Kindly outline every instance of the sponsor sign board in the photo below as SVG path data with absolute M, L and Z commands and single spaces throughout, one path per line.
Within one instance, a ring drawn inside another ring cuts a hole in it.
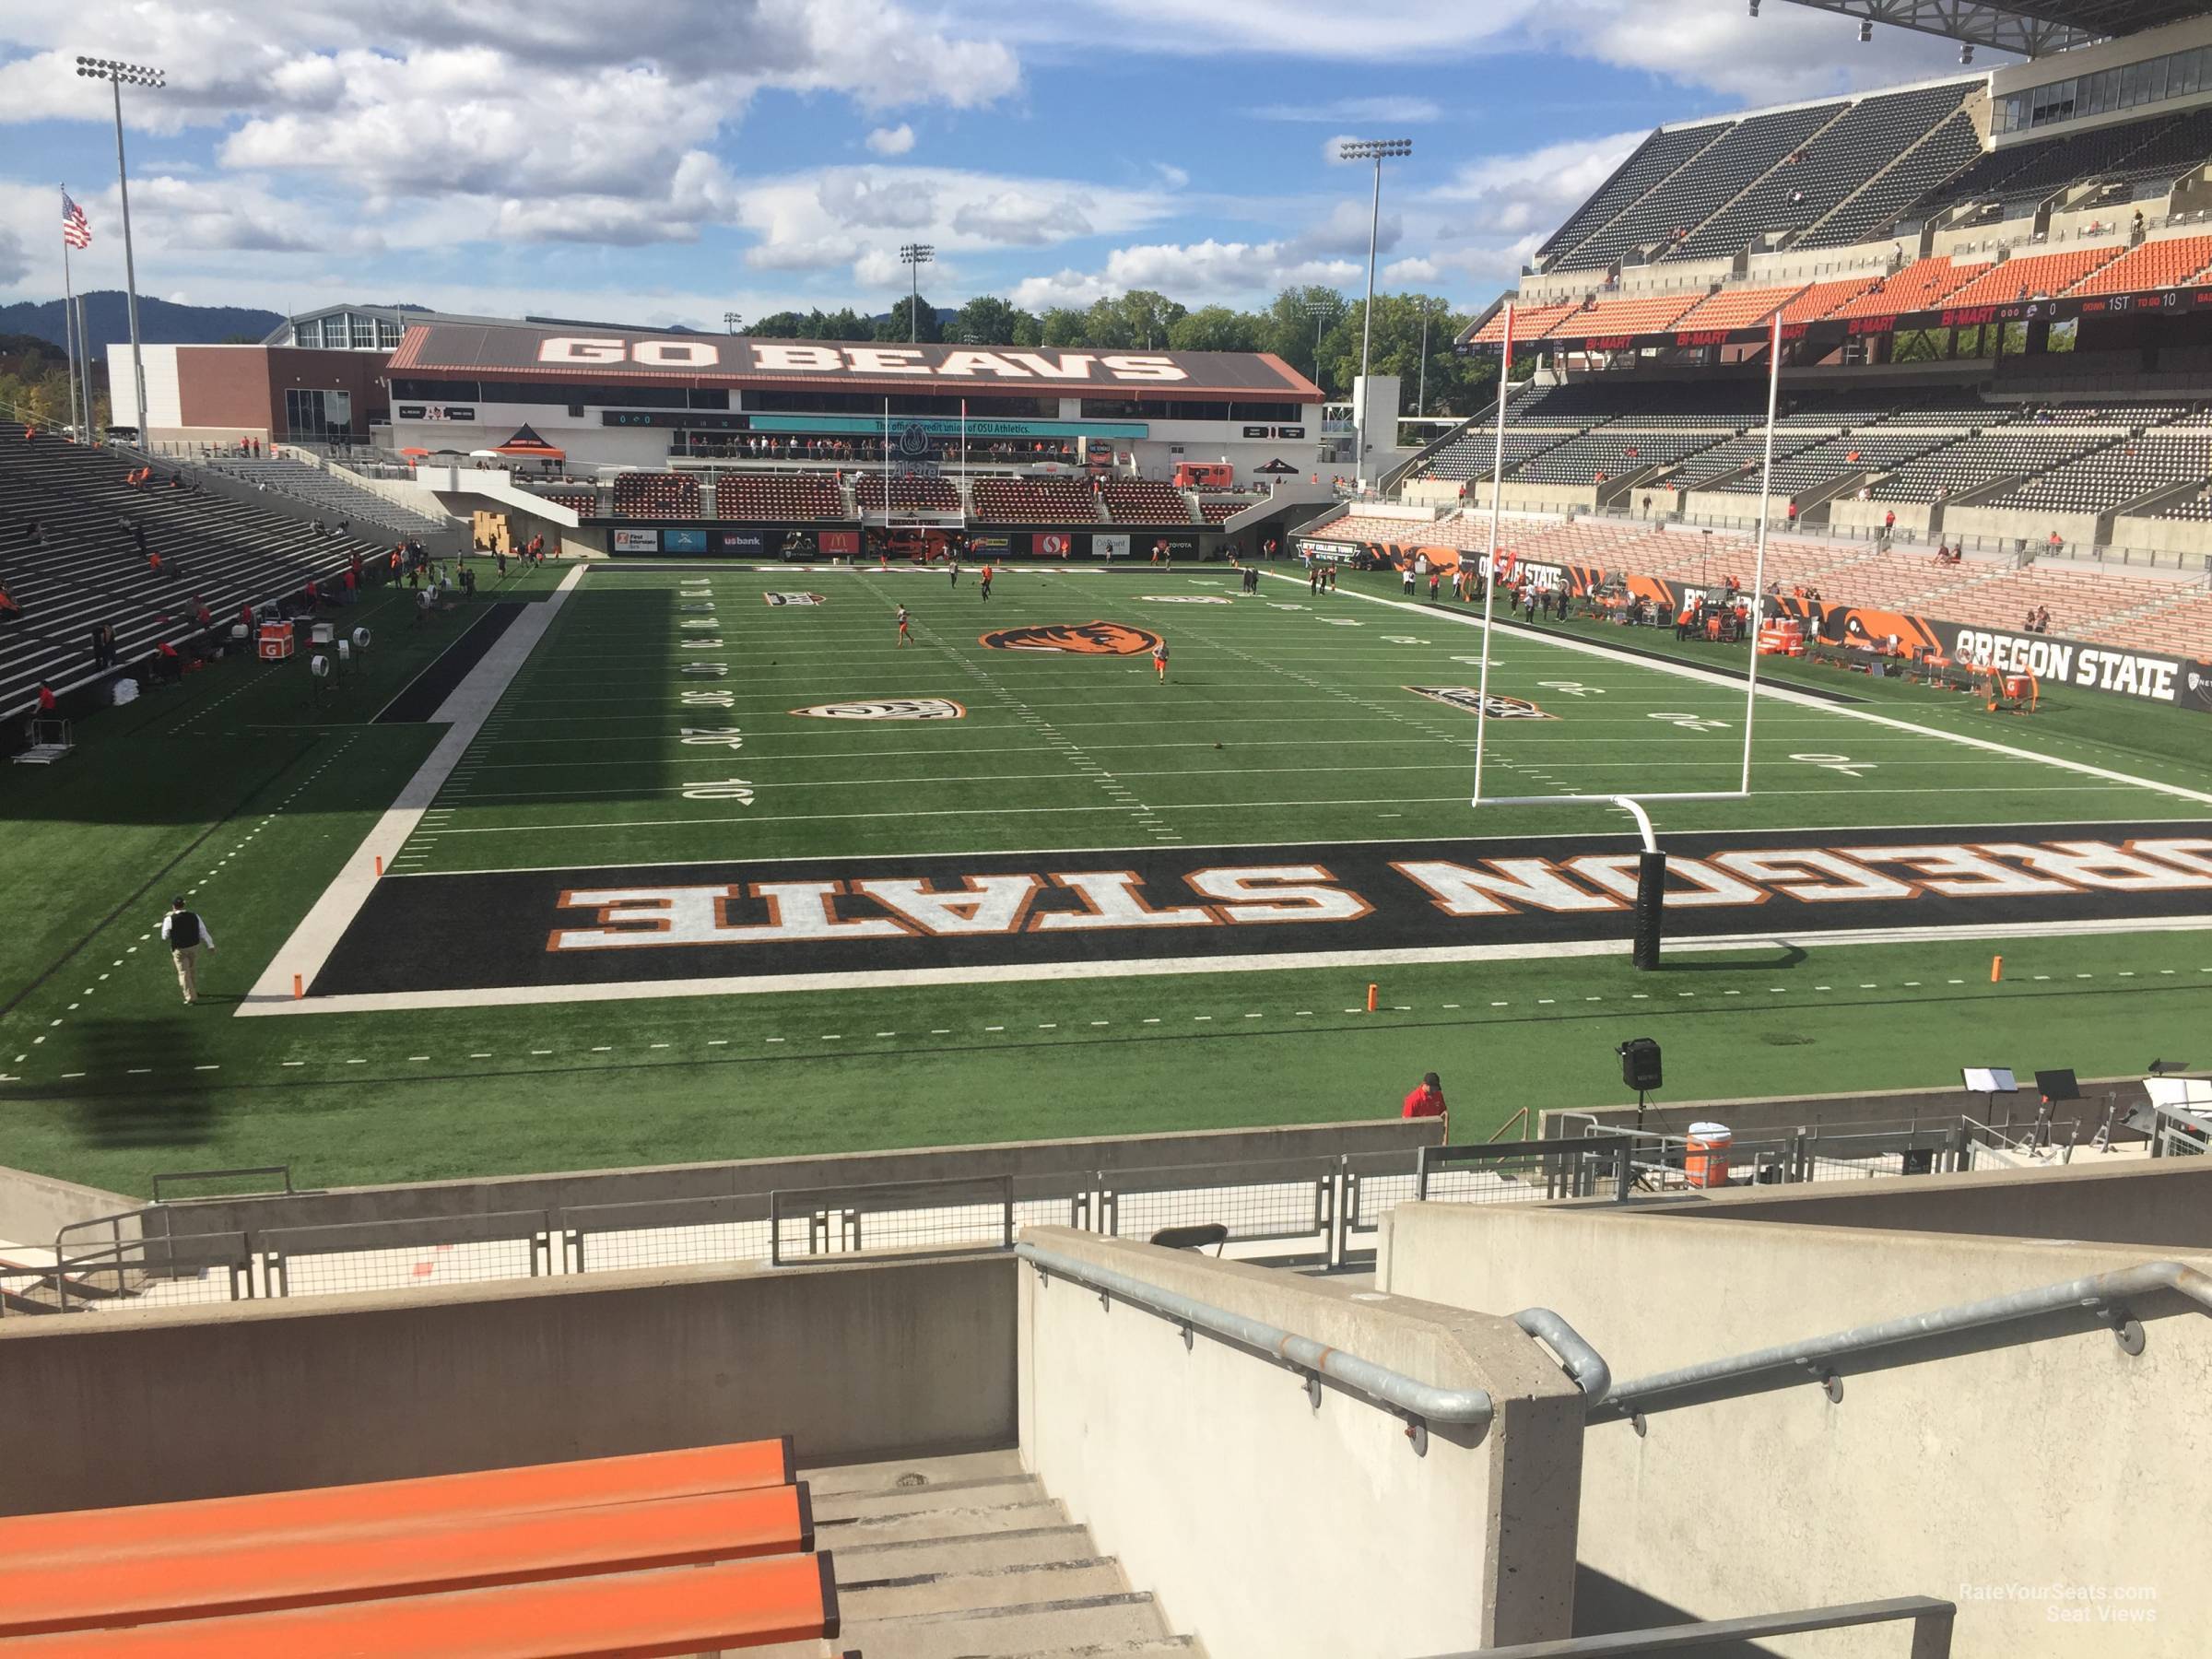
M 1111 559 L 1129 557 L 1131 552 L 1131 537 L 1127 533 L 1093 534 L 1091 540 L 1093 557 Z
M 1072 550 L 1074 538 L 1067 533 L 1053 532 L 1039 534 L 1032 537 L 1033 553 L 1039 557 L 1067 558 Z
M 700 554 L 708 551 L 708 532 L 702 528 L 666 528 L 662 533 L 662 551 L 668 553 Z
M 1148 630 L 1112 621 L 1097 620 L 1084 623 L 1062 623 L 991 630 L 978 638 L 989 649 L 1053 653 L 1096 655 L 1127 655 L 1148 652 L 1159 642 L 1159 636 Z
M 617 554 L 658 552 L 660 546 L 660 532 L 652 529 L 617 528 L 612 531 L 612 550 Z
M 737 531 L 717 530 L 713 534 L 716 551 L 724 556 L 759 556 L 766 550 L 762 533 L 756 531 Z
M 828 556 L 855 556 L 862 550 L 861 532 L 846 530 L 825 530 L 815 533 L 819 553 Z
M 1213 959 L 1314 966 L 1362 961 L 1364 951 L 1465 958 L 1476 952 L 1535 956 L 1565 942 L 1625 941 L 1632 930 L 1639 848 L 1634 835 L 1605 834 L 1406 841 L 966 854 L 910 854 L 443 874 L 378 884 L 310 989 L 312 996 L 705 980 L 778 982 L 814 972 L 947 976 L 994 968 L 1053 972 Z M 1677 833 L 1669 837 L 1666 926 L 1672 938 L 1806 938 L 1868 928 L 1982 928 L 2183 920 L 2212 913 L 2212 837 L 2200 823 L 2141 822 Z
M 395 407 L 394 418 L 403 420 L 472 422 L 477 418 L 477 410 L 472 406 L 400 405 Z
M 962 704 L 938 697 L 866 700 L 825 703 L 790 711 L 794 716 L 850 721 L 890 721 L 919 722 L 965 718 L 966 710 Z

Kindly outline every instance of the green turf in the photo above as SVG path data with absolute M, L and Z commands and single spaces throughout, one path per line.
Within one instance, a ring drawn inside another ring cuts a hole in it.
M 1968 1062 L 2119 1073 L 2199 1039 L 2212 1012 L 2212 938 L 2172 933 L 2007 945 L 2007 980 L 1988 984 L 1989 946 L 1928 943 L 1676 957 L 1655 976 L 1607 959 L 1442 964 L 1389 971 L 1379 1014 L 1361 1013 L 1364 974 L 1285 971 L 256 1019 L 224 1017 L 435 741 L 440 728 L 362 724 L 459 626 L 389 619 L 344 705 L 312 703 L 299 672 L 236 663 L 82 728 L 83 752 L 50 773 L 11 776 L 5 877 L 31 912 L 0 937 L 0 1160 L 138 1193 L 160 1169 L 286 1162 L 314 1183 L 985 1139 L 1359 1117 L 1387 1111 L 1420 1070 L 1444 1072 L 1462 1135 L 1484 1134 L 1517 1109 L 1618 1100 L 1614 1042 L 1646 1030 L 1665 1042 L 1672 1099 L 1942 1083 Z M 1462 621 L 1277 582 L 1240 598 L 1229 572 L 1005 572 L 987 607 L 968 576 L 736 571 L 704 571 L 710 614 L 677 573 L 597 569 L 569 601 L 397 867 L 404 872 L 864 852 L 1180 845 L 1616 830 L 1610 808 L 1467 808 L 1475 722 L 1403 687 L 1474 684 L 1479 633 Z M 1666 830 L 2207 817 L 2204 805 L 1945 742 L 1945 729 L 2201 789 L 2212 787 L 2204 721 L 2072 692 L 2025 722 L 1936 692 L 1787 665 L 1776 677 L 1843 688 L 1916 731 L 1770 700 L 1759 712 L 1754 800 L 1661 806 Z M 1489 790 L 1538 794 L 1732 786 L 1741 743 L 1742 690 L 1501 634 L 1491 688 L 1536 700 L 1560 719 L 1491 724 Z M 1148 661 L 985 652 L 984 629 L 1099 618 L 1158 629 L 1174 647 L 1171 683 L 1155 684 Z M 209 1002 L 187 1014 L 151 931 L 170 888 L 192 888 L 224 946 L 202 973 Z M 788 710 L 835 699 L 950 697 L 969 718 L 918 725 L 792 719 Z M 1710 663 L 1743 659 L 1648 632 L 1636 643 Z M 775 590 L 824 592 L 824 607 L 767 607 Z M 752 799 L 687 799 L 684 791 L 736 780 Z M 741 737 L 739 749 L 681 742 L 685 727 Z M 898 647 L 891 610 L 915 611 L 914 644 Z M 522 596 L 541 595 L 564 571 L 520 579 Z M 1856 776 L 1793 755 L 1844 755 Z M 679 673 L 695 659 L 722 664 L 719 678 Z

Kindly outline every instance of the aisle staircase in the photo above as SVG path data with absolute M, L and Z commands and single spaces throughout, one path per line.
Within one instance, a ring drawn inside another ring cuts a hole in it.
M 1089 1534 L 1021 1467 L 1018 1452 L 1003 1451 L 801 1470 L 811 1490 L 818 1547 L 835 1556 L 841 1629 L 837 1639 L 782 1644 L 757 1651 L 778 1659 L 827 1659 L 856 1651 L 872 1659 L 1204 1659 L 1194 1639 L 1174 1634 L 1154 1597 L 1132 1587 L 1115 1559 L 1100 1556 Z

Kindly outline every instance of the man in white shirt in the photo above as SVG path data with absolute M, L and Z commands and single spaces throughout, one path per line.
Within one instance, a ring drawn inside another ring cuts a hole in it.
M 161 919 L 160 936 L 171 950 L 184 1004 L 196 1005 L 196 959 L 203 946 L 211 952 L 217 948 L 210 931 L 200 915 L 187 908 L 183 895 L 173 898 L 171 911 Z

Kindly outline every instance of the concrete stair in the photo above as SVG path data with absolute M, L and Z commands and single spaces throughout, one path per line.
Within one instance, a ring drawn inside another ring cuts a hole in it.
M 1204 1659 L 1194 1640 L 1173 1634 L 1151 1594 L 1132 1588 L 1115 1559 L 1099 1554 L 1088 1533 L 1020 1466 L 1018 1453 L 1006 1451 L 802 1470 L 811 1488 L 818 1549 L 834 1553 L 842 1631 L 835 1641 L 786 1644 L 749 1652 L 781 1659 L 822 1659 L 856 1653 L 873 1659 Z

